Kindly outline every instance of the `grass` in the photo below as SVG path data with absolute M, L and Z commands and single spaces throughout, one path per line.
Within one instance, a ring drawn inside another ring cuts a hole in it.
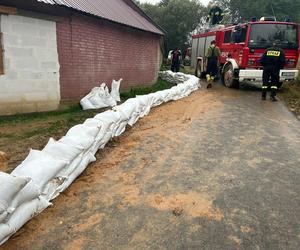
M 92 117 L 101 112 L 105 111 L 106 109 L 91 110 L 83 111 L 80 105 L 76 104 L 62 110 L 48 112 L 25 114 L 18 114 L 10 116 L 6 116 L 0 117 L 0 126 L 1 130 L 0 134 L 0 138 L 15 140 L 19 140 L 33 137 L 38 135 L 53 134 L 57 132 L 64 132 L 69 128 L 75 125 L 83 122 L 88 118 Z M 136 87 L 127 92 L 123 92 L 120 94 L 123 102 L 127 99 L 135 97 L 137 95 L 142 95 L 170 88 L 174 85 L 162 80 L 158 80 L 154 85 L 145 87 Z
M 87 116 L 91 115 L 94 111 L 83 111 L 80 105 L 72 105 L 67 108 L 68 109 L 54 111 L 46 112 L 35 113 L 25 114 L 18 114 L 10 116 L 4 116 L 0 117 L 0 126 L 9 123 L 13 124 L 18 123 L 25 122 L 29 120 L 31 121 L 36 120 L 43 120 L 49 117 L 58 117 L 67 115 L 68 116 L 77 115 L 79 114 Z
M 283 87 L 282 93 L 280 94 L 283 99 L 287 105 L 288 105 L 292 112 L 293 112 L 298 116 L 300 117 L 300 80 L 298 77 L 298 80 L 291 83 L 285 83 Z

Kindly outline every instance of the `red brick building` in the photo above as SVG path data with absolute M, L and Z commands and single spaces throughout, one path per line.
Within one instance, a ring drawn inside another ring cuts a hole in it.
M 95 86 L 102 82 L 110 83 L 113 78 L 118 79 L 123 77 L 122 89 L 127 89 L 136 85 L 148 85 L 155 82 L 160 64 L 160 36 L 156 34 L 135 29 L 107 21 L 81 15 L 73 15 L 64 18 L 63 22 L 57 23 L 58 54 L 61 68 L 60 73 L 61 96 L 63 100 L 70 99 L 75 99 L 87 93 Z
M 2 0 L 0 5 L 1 27 L 4 42 L 0 68 L 0 87 L 7 87 L 0 97 L 0 115 L 19 112 L 32 112 L 56 109 L 61 101 L 78 101 L 94 87 L 99 85 L 103 82 L 110 84 L 113 79 L 123 78 L 121 89 L 125 90 L 138 85 L 150 85 L 156 81 L 162 57 L 163 31 L 131 0 L 24 0 Z M 26 83 L 21 92 L 19 87 Z M 12 30 L 16 30 L 15 34 Z

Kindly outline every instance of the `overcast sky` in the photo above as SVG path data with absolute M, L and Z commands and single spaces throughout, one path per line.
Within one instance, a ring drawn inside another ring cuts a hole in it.
M 161 1 L 159 0 L 138 0 L 142 3 L 146 3 L 146 2 L 150 3 L 155 4 Z M 210 0 L 198 0 L 205 5 L 207 5 Z

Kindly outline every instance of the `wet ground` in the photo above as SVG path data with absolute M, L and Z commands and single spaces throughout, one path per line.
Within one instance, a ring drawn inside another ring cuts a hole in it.
M 300 123 L 281 102 L 261 101 L 259 92 L 252 89 L 230 90 L 219 85 L 208 91 L 204 90 L 198 91 L 185 99 L 163 105 L 155 109 L 106 149 L 98 153 L 98 161 L 87 169 L 68 190 L 54 201 L 54 205 L 32 220 L 0 249 L 176 249 L 299 249 L 300 237 Z

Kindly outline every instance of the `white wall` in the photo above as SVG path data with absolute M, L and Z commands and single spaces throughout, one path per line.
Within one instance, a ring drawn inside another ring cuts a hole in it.
M 1 31 L 3 35 L 4 59 L 4 75 L 0 75 L 0 115 L 53 110 L 58 107 L 60 99 L 59 72 L 59 67 L 56 36 L 56 23 L 53 21 L 49 21 L 15 15 L 1 15 Z

